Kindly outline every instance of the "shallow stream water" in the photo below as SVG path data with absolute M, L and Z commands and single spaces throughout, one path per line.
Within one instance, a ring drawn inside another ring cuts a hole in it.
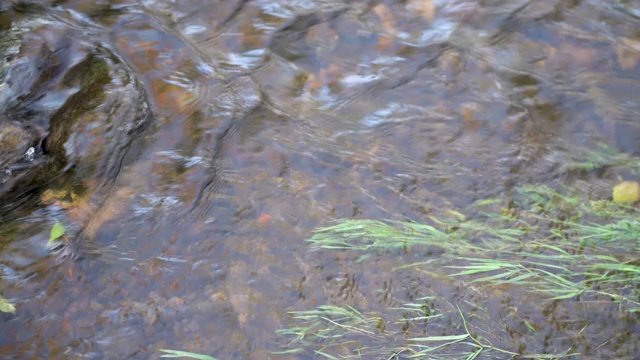
M 381 312 L 435 292 L 452 303 L 478 301 L 487 311 L 486 326 L 502 335 L 494 346 L 524 353 L 578 352 L 576 359 L 636 359 L 640 351 L 640 318 L 611 306 L 587 310 L 574 300 L 543 307 L 516 290 L 480 294 L 473 286 L 407 270 L 396 271 L 398 255 L 408 263 L 439 256 L 438 252 L 378 253 L 361 262 L 352 252 L 310 250 L 308 241 L 314 229 L 344 218 L 426 221 L 449 210 L 462 212 L 475 201 L 509 195 L 521 185 L 591 184 L 593 199 L 606 199 L 615 183 L 634 174 L 601 170 L 568 173 L 563 165 L 602 145 L 632 156 L 640 155 L 640 1 L 558 0 L 519 1 L 417 0 L 400 1 L 206 0 L 107 0 L 9 1 L 0 2 L 0 53 L 5 78 L 0 103 L 5 109 L 0 121 L 28 121 L 29 134 L 1 164 L 17 175 L 28 161 L 42 162 L 42 171 L 18 178 L 0 204 L 0 294 L 16 306 L 16 313 L 0 313 L 0 359 L 158 359 L 163 348 L 205 353 L 220 359 L 309 359 L 321 356 L 313 351 L 280 355 L 290 344 L 277 330 L 296 325 L 288 312 L 329 304 Z M 51 227 L 58 221 L 68 229 L 64 249 L 47 247 Z M 535 324 L 537 342 L 523 343 L 514 317 L 526 318 Z M 35 158 L 23 159 L 23 151 L 34 144 Z M 505 353 L 492 353 L 477 358 L 511 358 Z M 396 341 L 408 335 L 398 328 Z

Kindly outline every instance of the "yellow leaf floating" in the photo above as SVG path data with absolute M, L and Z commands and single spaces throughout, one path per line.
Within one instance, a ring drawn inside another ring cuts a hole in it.
M 15 312 L 15 306 L 0 296 L 0 312 L 12 313 Z
M 640 183 L 633 181 L 625 181 L 613 187 L 613 201 L 618 204 L 632 204 L 637 202 L 640 198 Z

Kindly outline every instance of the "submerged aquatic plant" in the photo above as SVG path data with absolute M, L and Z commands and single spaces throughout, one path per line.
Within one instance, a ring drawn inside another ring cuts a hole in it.
M 199 360 L 216 360 L 216 358 L 206 355 L 195 353 L 183 351 L 176 350 L 160 349 L 164 354 L 159 357 L 164 358 L 189 358 Z
M 640 311 L 640 302 L 624 290 L 640 283 L 640 268 L 635 257 L 629 255 L 629 250 L 640 251 L 640 224 L 633 215 L 625 212 L 609 213 L 605 220 L 590 204 L 582 203 L 579 198 L 560 194 L 546 187 L 527 187 L 518 191 L 525 196 L 520 203 L 519 216 L 506 216 L 501 213 L 486 213 L 474 220 L 434 221 L 434 226 L 409 222 L 383 222 L 371 220 L 347 220 L 332 226 L 318 229 L 309 241 L 314 248 L 385 251 L 437 244 L 445 253 L 434 261 L 446 268 L 460 270 L 449 277 L 468 276 L 470 282 L 485 282 L 497 285 L 506 283 L 526 286 L 529 290 L 548 295 L 550 299 L 568 298 L 587 293 L 605 295 L 628 306 L 629 311 Z M 588 217 L 594 220 L 585 223 L 579 220 Z M 559 216 L 549 218 L 550 211 Z
M 499 353 L 511 358 L 515 357 L 530 359 L 556 359 L 579 355 L 575 353 L 565 352 L 554 354 L 523 354 L 496 347 L 489 340 L 478 335 L 471 327 L 461 308 L 442 301 L 441 306 L 453 309 L 448 313 L 426 310 L 424 304 L 408 303 L 399 308 L 388 309 L 391 315 L 401 319 L 403 336 L 398 336 L 396 332 L 386 330 L 386 320 L 378 313 L 363 313 L 350 306 L 334 306 L 322 305 L 312 310 L 291 312 L 292 317 L 299 326 L 277 330 L 278 334 L 292 337 L 288 350 L 278 352 L 274 354 L 290 354 L 307 353 L 307 348 L 314 347 L 311 351 L 316 356 L 331 359 L 420 359 L 451 360 L 474 359 L 484 353 Z M 458 316 L 458 326 L 453 328 L 438 327 L 428 332 L 432 334 L 410 332 L 411 327 L 422 327 L 434 319 Z M 425 297 L 416 301 L 425 301 Z M 439 299 L 429 298 L 436 301 Z
M 620 153 L 613 148 L 603 143 L 592 149 L 584 149 L 579 152 L 575 152 L 580 155 L 580 159 L 575 159 L 567 161 L 563 164 L 563 168 L 564 172 L 581 171 L 591 171 L 600 168 L 604 168 L 618 166 L 628 169 L 638 175 L 640 175 L 640 161 L 638 158 L 626 153 Z
M 312 248 L 370 254 L 395 253 L 403 260 L 405 254 L 433 247 L 440 249 L 437 257 L 395 267 L 398 269 L 412 269 L 440 278 L 461 281 L 468 287 L 481 286 L 479 291 L 489 288 L 512 288 L 548 301 L 569 301 L 615 303 L 623 313 L 640 312 L 640 263 L 637 256 L 640 246 L 640 223 L 635 209 L 608 201 L 588 201 L 574 191 L 567 190 L 562 193 L 546 186 L 526 186 L 517 190 L 513 199 L 482 201 L 470 207 L 469 214 L 462 214 L 446 219 L 432 218 L 429 224 L 402 221 L 348 220 L 315 230 L 309 241 Z M 331 359 L 370 358 L 390 359 L 401 358 L 472 359 L 491 350 L 519 358 L 557 358 L 576 355 L 563 352 L 552 354 L 527 354 L 520 349 L 500 349 L 470 331 L 468 322 L 461 308 L 441 300 L 440 307 L 421 313 L 423 304 L 404 304 L 401 316 L 395 309 L 385 309 L 379 313 L 362 313 L 350 306 L 323 305 L 313 310 L 292 312 L 292 321 L 298 325 L 278 331 L 292 339 L 287 352 L 303 352 L 311 348 L 315 354 Z M 456 309 L 459 316 L 456 329 L 442 329 L 435 334 L 431 328 L 428 336 L 399 336 L 385 324 L 425 322 L 448 315 L 448 323 L 452 322 L 452 314 L 443 312 L 442 306 Z M 526 322 L 528 328 L 534 332 L 534 327 Z

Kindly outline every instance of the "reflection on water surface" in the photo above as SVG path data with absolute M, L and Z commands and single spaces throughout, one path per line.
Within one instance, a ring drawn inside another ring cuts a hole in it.
M 574 354 L 570 358 L 633 359 L 638 352 L 638 250 L 634 207 L 619 208 L 607 202 L 613 186 L 623 180 L 637 180 L 640 131 L 640 1 L 435 1 L 136 1 L 38 0 L 0 3 L 0 148 L 0 294 L 17 308 L 15 313 L 0 313 L 0 356 L 9 359 L 144 359 L 160 357 L 162 348 L 210 354 L 220 359 L 308 359 L 326 354 L 343 358 L 406 358 L 448 341 L 453 343 L 428 352 L 434 358 L 506 358 L 535 354 Z M 387 228 L 383 236 L 368 238 L 373 222 L 330 247 L 311 241 L 314 229 L 345 219 L 411 221 L 433 227 L 410 231 L 415 237 Z M 502 261 L 512 272 L 500 277 L 503 268 L 451 276 L 489 261 Z M 550 296 L 534 279 L 577 281 Z M 47 248 L 50 229 L 58 220 L 67 230 L 62 242 Z

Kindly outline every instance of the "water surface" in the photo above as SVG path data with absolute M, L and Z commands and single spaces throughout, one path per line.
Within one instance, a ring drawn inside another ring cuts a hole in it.
M 562 165 L 603 144 L 632 156 L 640 154 L 640 1 L 437 1 L 197 1 L 40 1 L 0 3 L 3 69 L 15 69 L 19 60 L 25 64 L 6 96 L 4 121 L 29 121 L 36 130 L 60 129 L 56 122 L 75 119 L 69 130 L 53 132 L 34 160 L 46 162 L 45 174 L 22 179 L 21 186 L 1 203 L 0 291 L 17 308 L 16 314 L 0 314 L 0 357 L 8 359 L 146 359 L 160 357 L 159 349 L 177 349 L 205 353 L 223 359 L 317 359 L 314 353 L 278 355 L 290 342 L 275 331 L 293 325 L 289 310 L 308 310 L 323 304 L 346 305 L 377 313 L 435 292 L 452 302 L 475 301 L 488 310 L 488 327 L 500 335 L 498 347 L 529 353 L 581 352 L 585 359 L 634 359 L 640 351 L 638 317 L 613 306 L 583 307 L 578 299 L 542 307 L 519 291 L 478 294 L 464 283 L 452 283 L 409 270 L 392 271 L 400 257 L 405 263 L 439 255 L 430 251 L 378 254 L 361 263 L 353 253 L 308 250 L 312 229 L 346 218 L 426 221 L 449 210 L 463 211 L 474 201 L 510 195 L 518 186 L 588 184 L 592 199 L 606 199 L 613 184 L 634 174 L 607 169 L 569 173 Z M 537 324 L 536 341 L 524 344 L 518 332 L 509 330 L 515 312 Z M 45 245 L 56 220 L 67 226 L 69 246 L 52 250 Z M 510 358 L 506 354 L 492 353 L 483 358 Z M 398 327 L 397 342 L 406 337 Z

